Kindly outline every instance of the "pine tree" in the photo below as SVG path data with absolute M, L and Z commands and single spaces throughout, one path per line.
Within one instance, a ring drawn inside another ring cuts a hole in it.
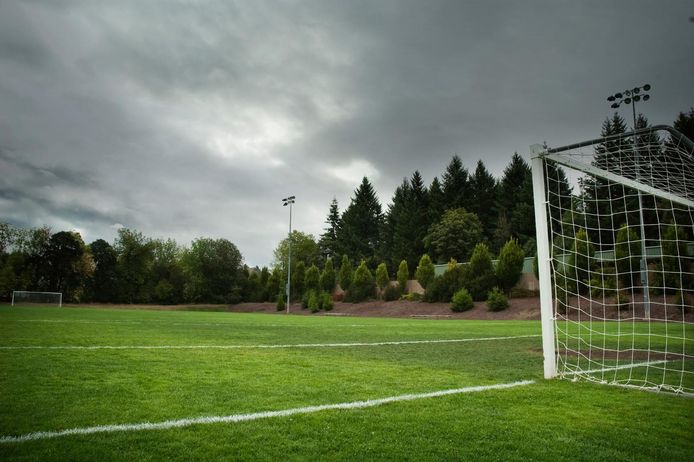
M 534 214 L 531 170 L 526 161 L 518 154 L 514 153 L 509 164 L 506 168 L 498 187 L 498 199 L 497 203 L 499 214 L 504 214 L 510 225 L 511 237 L 516 237 L 522 246 L 535 234 L 534 223 Z
M 442 190 L 444 199 L 444 209 L 463 208 L 469 209 L 469 206 L 472 199 L 471 194 L 468 170 L 464 168 L 460 159 L 457 155 L 454 155 L 443 176 Z
M 342 215 L 341 223 L 337 231 L 337 237 L 338 247 L 353 257 L 362 260 L 373 260 L 380 245 L 380 236 L 383 219 L 382 209 L 371 183 L 364 177 L 361 184 L 356 190 L 349 206 Z
M 444 197 L 441 185 L 437 177 L 434 177 L 430 186 L 429 186 L 427 195 L 428 197 L 427 218 L 428 224 L 427 229 L 432 225 L 440 220 L 445 210 L 445 204 Z
M 339 276 L 339 284 L 343 291 L 347 291 L 351 285 L 353 276 L 353 272 L 352 265 L 347 255 L 342 255 L 341 265 L 338 276 Z
M 482 160 L 479 160 L 475 171 L 470 180 L 471 190 L 473 199 L 470 205 L 470 211 L 477 214 L 483 227 L 483 234 L 486 240 L 491 241 L 493 237 L 495 225 L 498 218 L 497 203 L 497 182 L 491 174 L 486 168 Z
M 326 259 L 335 257 L 340 253 L 337 244 L 337 237 L 340 224 L 340 217 L 337 200 L 333 197 L 330 207 L 328 215 L 325 222 L 328 226 L 324 228 L 325 232 L 321 235 L 318 244 L 321 256 Z

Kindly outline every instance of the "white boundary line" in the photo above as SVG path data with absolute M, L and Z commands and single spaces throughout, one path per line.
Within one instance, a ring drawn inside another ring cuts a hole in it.
M 170 349 L 274 349 L 297 348 L 326 348 L 372 346 L 406 345 L 411 344 L 432 344 L 469 342 L 503 340 L 525 338 L 540 337 L 540 333 L 530 335 L 470 338 L 462 339 L 420 340 L 375 342 L 328 343 L 283 344 L 229 345 L 103 345 L 85 346 L 73 345 L 51 346 L 32 345 L 26 346 L 0 346 L 0 350 L 119 350 L 140 349 L 147 350 Z
M 310 406 L 283 410 L 221 416 L 212 416 L 163 421 L 164 422 L 110 425 L 76 428 L 57 431 L 47 431 L 37 432 L 16 436 L 0 436 L 0 443 L 16 443 L 75 435 L 85 435 L 101 433 L 171 429 L 203 424 L 228 423 L 233 423 L 249 421 L 267 418 L 282 417 L 300 414 L 305 414 L 328 410 L 355 409 L 374 407 L 389 403 L 430 398 L 458 394 L 505 389 L 533 384 L 533 380 L 525 380 L 511 383 L 469 387 L 417 394 L 408 394 L 371 400 Z

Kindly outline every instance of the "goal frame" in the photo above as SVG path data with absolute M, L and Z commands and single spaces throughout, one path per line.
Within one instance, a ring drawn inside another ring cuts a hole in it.
M 580 171 L 604 180 L 617 182 L 642 194 L 647 194 L 694 209 L 694 201 L 667 192 L 613 173 L 595 166 L 578 161 L 562 154 L 564 152 L 601 143 L 620 140 L 626 137 L 634 137 L 651 133 L 658 130 L 666 131 L 674 141 L 685 146 L 690 152 L 694 152 L 694 143 L 672 127 L 665 125 L 657 125 L 649 127 L 550 149 L 538 144 L 531 145 L 530 150 L 535 217 L 538 264 L 538 274 L 540 293 L 544 378 L 550 379 L 558 376 L 558 358 L 556 348 L 554 301 L 551 267 L 549 224 L 547 210 L 549 202 L 545 185 L 545 162 L 549 160 L 560 166 Z
M 41 294 L 54 295 L 58 295 L 58 307 L 61 308 L 62 306 L 62 296 L 63 296 L 62 292 L 56 292 L 36 291 L 13 291 L 12 293 L 12 297 L 11 306 L 16 306 L 15 299 L 15 295 L 18 294 Z

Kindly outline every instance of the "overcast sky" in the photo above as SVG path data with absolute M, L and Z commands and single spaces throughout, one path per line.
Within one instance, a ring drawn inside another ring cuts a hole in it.
M 598 136 L 603 120 L 612 113 L 605 98 L 613 92 L 650 83 L 652 100 L 637 107 L 654 123 L 672 123 L 678 113 L 694 106 L 694 4 L 689 1 L 357 1 L 158 1 L 148 0 L 0 1 L 0 220 L 22 227 L 50 225 L 54 231 L 78 229 L 87 243 L 102 237 L 112 243 L 118 227 L 134 228 L 153 238 L 173 238 L 187 247 L 195 237 L 227 238 L 237 245 L 250 266 L 272 264 L 272 251 L 288 231 L 288 211 L 279 200 L 294 193 L 293 228 L 319 236 L 333 196 L 343 212 L 364 174 L 373 182 L 385 208 L 401 179 L 419 169 L 428 185 L 457 153 L 471 171 L 480 157 L 498 178 L 515 150 L 527 158 L 530 144 L 544 142 L 554 147 Z

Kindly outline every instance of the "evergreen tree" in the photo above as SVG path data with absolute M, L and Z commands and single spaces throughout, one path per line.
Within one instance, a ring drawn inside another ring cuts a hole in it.
M 532 184 L 532 179 L 530 167 L 520 155 L 514 153 L 509 164 L 506 168 L 498 187 L 498 198 L 497 203 L 499 214 L 503 214 L 510 225 L 511 237 L 516 237 L 523 246 L 527 240 L 535 235 L 534 222 L 534 214 Z M 501 235 L 497 235 L 494 240 L 498 245 Z
M 292 283 L 290 294 L 293 300 L 301 300 L 305 291 L 305 265 L 303 261 L 299 261 L 296 265 L 292 270 L 291 277 L 291 285 Z
M 409 182 L 404 178 L 402 184 L 397 187 L 393 196 L 391 205 L 389 204 L 382 228 L 382 235 L 380 256 L 385 260 L 394 268 L 407 252 L 407 247 L 408 243 L 403 233 L 407 221 L 409 201 L 411 194 Z
M 337 231 L 337 237 L 338 247 L 356 259 L 370 260 L 374 259 L 380 243 L 380 235 L 383 219 L 382 209 L 371 184 L 365 176 L 356 191 L 349 206 L 342 215 L 341 224 Z
M 398 270 L 396 275 L 399 286 L 403 294 L 407 292 L 407 282 L 409 278 L 409 270 L 408 265 L 406 260 L 402 260 L 399 265 Z
M 328 226 L 323 230 L 325 231 L 320 237 L 318 244 L 321 256 L 326 259 L 335 257 L 340 253 L 337 244 L 337 237 L 340 224 L 340 217 L 337 200 L 333 197 L 330 207 L 328 215 L 325 222 Z
M 376 287 L 373 275 L 367 266 L 365 261 L 362 261 L 358 267 L 354 274 L 353 281 L 347 295 L 347 299 L 352 302 L 355 303 L 366 300 L 374 296 Z
M 472 199 L 469 210 L 477 215 L 483 227 L 483 235 L 486 240 L 491 242 L 493 238 L 494 230 L 498 218 L 497 201 L 497 182 L 491 174 L 486 168 L 482 160 L 479 160 L 475 171 L 471 178 L 470 183 L 473 201 Z
M 674 128 L 691 140 L 694 141 L 694 108 L 690 108 L 689 113 L 680 112 L 677 118 L 673 124 Z
M 383 240 L 384 244 L 388 246 L 385 253 L 390 264 L 393 268 L 402 259 L 407 260 L 410 267 L 415 267 L 419 257 L 424 252 L 424 239 L 427 233 L 428 227 L 427 206 L 428 208 L 427 192 L 419 172 L 415 171 L 411 179 L 403 181 L 402 185 L 397 188 L 387 214 L 384 227 L 385 231 Z
M 376 270 L 376 285 L 381 293 L 388 285 L 390 281 L 390 276 L 389 278 L 388 270 L 386 264 L 382 262 L 378 266 Z
M 351 285 L 353 276 L 353 271 L 351 263 L 347 255 L 346 254 L 342 256 L 341 265 L 339 273 L 339 283 L 343 291 L 347 291 Z
M 316 265 L 312 265 L 305 271 L 304 284 L 304 291 L 308 292 L 309 291 L 320 292 L 320 271 Z
M 444 209 L 463 208 L 469 209 L 470 204 L 472 199 L 471 195 L 469 175 L 468 171 L 463 167 L 462 162 L 458 156 L 454 155 L 443 176 L 443 180 L 442 189 L 444 201 Z
M 489 291 L 495 284 L 495 275 L 492 260 L 487 245 L 480 243 L 475 246 L 468 264 L 464 269 L 464 277 L 465 285 L 475 301 L 480 301 L 485 299 Z
M 439 221 L 445 209 L 445 201 L 441 185 L 437 177 L 434 177 L 431 184 L 428 189 L 427 195 L 428 199 L 427 216 L 428 227 Z
M 430 282 L 434 279 L 435 273 L 435 268 L 428 254 L 424 254 L 421 258 L 415 272 L 415 277 L 422 287 L 425 291 Z
M 320 285 L 322 290 L 326 292 L 331 294 L 335 288 L 336 284 L 336 274 L 334 268 L 332 259 L 329 258 L 326 262 L 323 270 L 320 276 Z
M 503 247 L 500 252 L 496 268 L 496 275 L 500 288 L 508 295 L 521 276 L 525 255 L 522 249 L 516 240 L 510 239 Z

